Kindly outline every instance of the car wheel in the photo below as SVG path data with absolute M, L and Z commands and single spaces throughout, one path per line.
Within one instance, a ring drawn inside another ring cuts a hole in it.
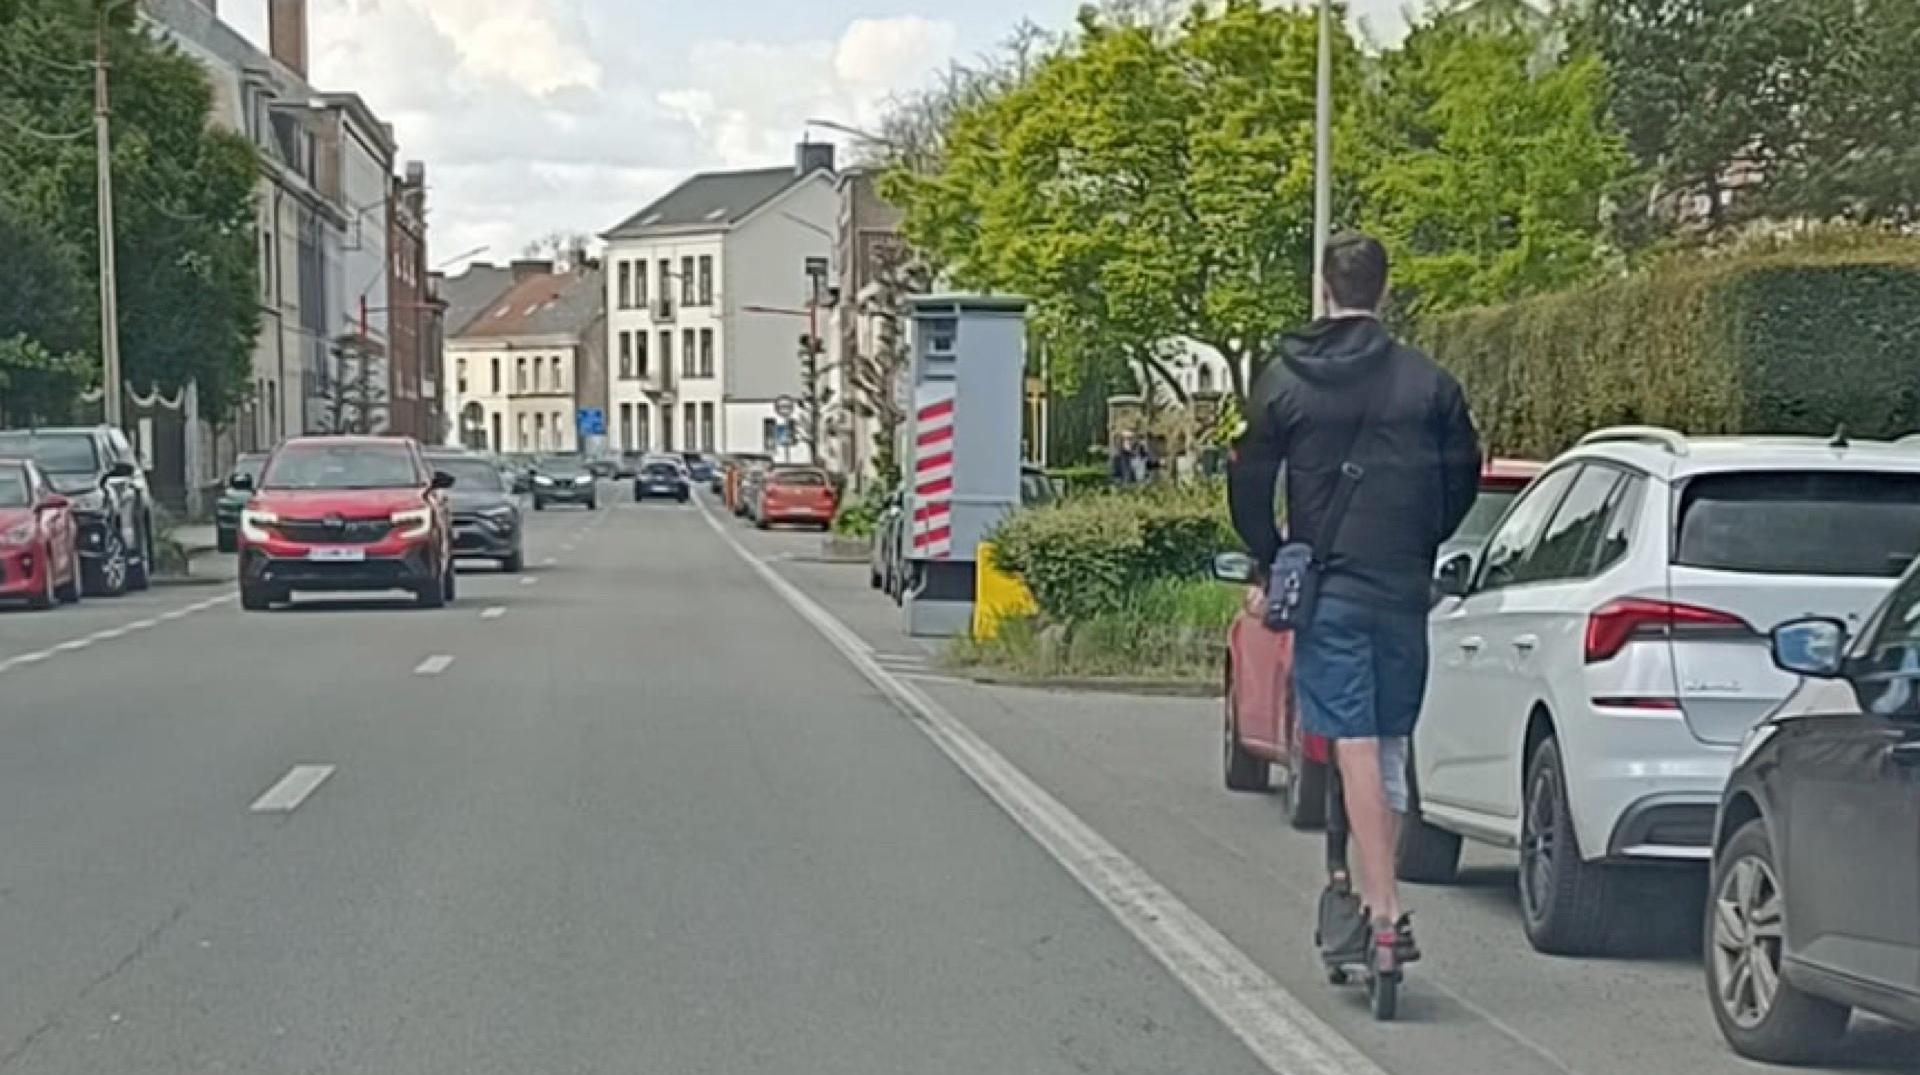
M 1707 979 L 1715 1017 L 1726 1040 L 1737 1052 L 1751 1059 L 1776 1064 L 1804 1063 L 1818 1059 L 1845 1031 L 1851 1011 L 1845 1006 L 1800 991 L 1781 975 L 1787 908 L 1764 822 L 1755 818 L 1740 829 L 1718 857 L 1707 912 Z
M 143 524 L 140 528 L 138 539 L 139 547 L 128 560 L 126 589 L 131 592 L 141 592 L 150 588 L 150 582 L 154 547 L 150 524 Z
M 636 503 L 640 503 L 644 501 L 644 494 L 640 488 L 636 486 L 633 491 L 633 501 Z
M 1327 812 L 1328 774 L 1326 763 L 1314 761 L 1307 757 L 1303 731 L 1297 718 L 1290 722 L 1289 739 L 1289 770 L 1283 803 L 1291 827 L 1298 831 L 1315 831 L 1325 827 Z
M 516 549 L 513 553 L 501 560 L 501 570 L 505 573 L 520 573 L 524 567 L 524 555 L 522 550 Z
M 126 592 L 128 565 L 126 548 L 117 526 L 109 524 L 101 555 L 86 568 L 87 575 L 86 588 L 91 594 L 112 597 L 119 596 Z
M 446 564 L 444 571 L 442 589 L 446 603 L 451 604 L 457 599 L 457 582 L 458 574 L 455 564 L 449 559 Z
M 1522 816 L 1519 881 L 1524 926 L 1529 940 L 1538 951 L 1562 955 L 1587 955 L 1600 953 L 1609 941 L 1621 901 L 1615 898 L 1615 871 L 1583 859 L 1567 800 L 1563 763 L 1557 740 L 1549 736 L 1536 747 L 1527 770 Z
M 446 580 L 444 576 L 422 584 L 415 588 L 416 605 L 423 609 L 440 609 L 446 606 L 448 599 L 448 586 Z
M 248 611 L 264 611 L 271 608 L 273 595 L 269 589 L 263 585 L 242 583 L 239 587 L 239 598 L 242 609 Z
M 597 511 L 597 496 L 588 500 L 586 506 L 588 511 Z
M 1238 733 L 1237 706 L 1237 692 L 1233 687 L 1231 667 L 1226 674 L 1228 679 L 1223 708 L 1223 769 L 1225 786 L 1230 790 L 1241 792 L 1267 792 L 1271 786 L 1270 764 L 1246 751 Z
M 51 551 L 43 549 L 42 566 L 43 584 L 38 592 L 29 597 L 28 602 L 30 608 L 36 610 L 49 610 L 55 605 L 57 600 Z
M 1462 850 L 1461 836 L 1425 823 L 1421 812 L 1419 792 L 1411 752 L 1409 751 L 1407 780 L 1409 788 L 1408 812 L 1402 820 L 1396 852 L 1396 876 L 1403 881 L 1426 884 L 1450 884 L 1456 879 Z
M 225 554 L 234 554 L 237 550 L 237 535 L 233 530 L 223 529 L 217 530 L 216 543 L 218 552 Z
M 67 582 L 56 588 L 57 599 L 63 604 L 77 604 L 82 598 L 81 564 L 76 547 L 69 547 L 70 576 Z
M 533 500 L 533 506 L 535 511 L 544 511 L 546 506 L 545 501 L 537 497 Z

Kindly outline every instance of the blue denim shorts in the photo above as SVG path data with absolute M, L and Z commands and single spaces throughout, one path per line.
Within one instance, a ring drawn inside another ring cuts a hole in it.
M 1427 615 L 1423 612 L 1383 610 L 1334 597 L 1320 597 L 1311 625 L 1295 637 L 1293 674 L 1303 728 L 1308 733 L 1332 740 L 1405 737 L 1412 734 L 1422 702 L 1429 664 Z

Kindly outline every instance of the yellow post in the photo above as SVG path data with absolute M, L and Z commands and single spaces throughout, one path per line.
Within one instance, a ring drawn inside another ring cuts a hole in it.
M 976 549 L 976 583 L 972 635 L 975 641 L 987 641 L 996 637 L 1001 623 L 1005 618 L 1031 615 L 1037 612 L 1037 604 L 1029 590 L 1019 578 L 998 568 L 994 560 L 994 545 L 989 542 L 981 542 Z

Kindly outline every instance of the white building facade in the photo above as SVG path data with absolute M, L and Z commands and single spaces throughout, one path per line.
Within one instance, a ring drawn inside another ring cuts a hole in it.
M 583 408 L 600 409 L 598 364 L 604 361 L 600 346 L 602 286 L 600 272 L 590 267 L 556 273 L 551 262 L 524 261 L 513 264 L 513 283 L 446 342 L 446 361 L 451 370 L 448 406 L 463 446 L 500 453 L 571 453 L 583 449 L 579 417 Z
M 828 264 L 836 212 L 831 146 L 803 145 L 794 167 L 696 175 L 605 235 L 606 349 L 609 383 L 608 446 L 623 451 L 777 452 L 777 400 L 801 395 L 800 341 L 812 315 L 818 332 L 825 333 L 829 311 L 810 301 L 809 268 Z M 804 460 L 805 446 L 792 444 L 785 454 Z

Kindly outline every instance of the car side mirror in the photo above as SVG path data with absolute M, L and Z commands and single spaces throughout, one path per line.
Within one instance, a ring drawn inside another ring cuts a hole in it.
M 1434 587 L 1436 594 L 1441 597 L 1465 597 L 1470 585 L 1473 566 L 1473 556 L 1469 553 L 1458 553 L 1442 563 L 1436 572 Z
M 228 481 L 229 488 L 242 491 L 249 491 L 255 488 L 255 482 L 252 476 L 245 474 L 233 474 Z
M 1771 632 L 1770 639 L 1773 662 L 1783 671 L 1812 678 L 1829 679 L 1838 677 L 1843 670 L 1848 639 L 1846 626 L 1839 620 L 1817 617 L 1793 621 L 1779 625 Z
M 125 479 L 134 477 L 137 472 L 133 463 L 125 460 L 120 460 L 112 463 L 106 473 L 108 478 Z
M 1255 580 L 1257 573 L 1257 566 L 1253 557 L 1243 552 L 1224 552 L 1216 555 L 1212 562 L 1212 574 L 1217 581 L 1250 585 Z
M 438 490 L 444 490 L 452 488 L 455 484 L 455 479 L 453 475 L 440 471 L 435 471 L 430 482 L 432 488 Z
M 40 506 L 42 510 L 51 511 L 57 511 L 64 510 L 70 507 L 70 502 L 68 498 L 58 493 L 50 493 L 42 501 Z

